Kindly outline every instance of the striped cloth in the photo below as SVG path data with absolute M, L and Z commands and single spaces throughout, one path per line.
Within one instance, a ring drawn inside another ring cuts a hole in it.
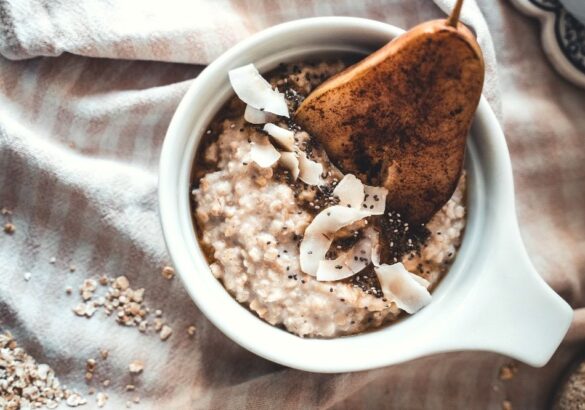
M 413 409 L 500 408 L 503 400 L 510 400 L 515 409 L 544 409 L 559 376 L 585 339 L 585 283 L 585 94 L 558 77 L 546 61 L 539 45 L 537 23 L 519 14 L 505 2 L 467 0 L 462 18 L 476 30 L 488 64 L 486 95 L 501 117 L 512 155 L 522 233 L 537 268 L 549 283 L 576 308 L 575 321 L 565 343 L 543 370 L 521 365 L 514 380 L 499 381 L 498 370 L 509 359 L 495 354 L 472 352 L 437 355 L 393 367 L 354 374 L 325 375 L 301 373 L 258 358 L 227 339 L 201 315 L 177 280 L 165 280 L 159 272 L 168 263 L 157 216 L 157 162 L 164 134 L 176 105 L 200 70 L 228 47 L 260 29 L 282 21 L 318 15 L 347 15 L 367 17 L 406 27 L 444 15 L 452 0 L 427 1 L 354 0 L 201 0 L 188 6 L 178 1 L 48 0 L 0 0 L 0 206 L 14 211 L 0 221 L 12 221 L 17 230 L 11 235 L 0 233 L 0 330 L 10 330 L 31 355 L 54 368 L 61 382 L 86 394 L 90 386 L 109 395 L 106 408 L 119 409 L 138 395 L 141 409 L 383 408 Z M 147 305 L 160 310 L 175 332 L 168 341 L 121 326 L 99 311 L 90 320 L 73 315 L 72 309 L 80 300 L 77 290 L 84 279 L 101 275 L 127 275 L 132 287 L 144 287 Z M 86 359 L 99 356 L 99 349 L 110 350 L 108 361 L 99 362 L 94 379 L 88 386 L 84 380 Z M 127 364 L 134 359 L 144 360 L 145 370 L 139 377 L 130 378 Z M 198 327 L 193 339 L 185 331 L 192 323 Z M 137 392 L 124 392 L 129 382 L 137 385 Z M 99 384 L 104 378 L 112 381 L 106 388 Z M 72 296 L 64 293 L 67 286 L 74 288 Z M 89 395 L 89 408 L 97 405 Z

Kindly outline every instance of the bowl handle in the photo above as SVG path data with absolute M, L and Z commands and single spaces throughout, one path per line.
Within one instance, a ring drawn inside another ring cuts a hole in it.
M 465 305 L 473 308 L 457 312 L 463 319 L 443 327 L 444 342 L 452 348 L 467 350 L 486 350 L 504 354 L 536 367 L 544 366 L 556 350 L 567 332 L 573 316 L 573 310 L 565 301 L 548 286 L 536 271 L 528 257 L 516 223 L 512 223 L 500 238 L 500 242 L 490 251 L 484 272 L 477 278 L 470 291 L 465 297 Z

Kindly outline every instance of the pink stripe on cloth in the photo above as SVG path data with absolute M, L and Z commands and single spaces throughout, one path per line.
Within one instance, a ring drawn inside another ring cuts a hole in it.
M 537 25 L 504 3 L 467 0 L 461 17 L 475 29 L 487 59 L 486 96 L 496 108 L 501 106 L 501 118 L 512 155 L 522 233 L 532 258 L 544 278 L 577 309 L 574 321 L 565 344 L 543 370 L 521 365 L 513 381 L 498 380 L 499 367 L 510 359 L 490 353 L 466 352 L 437 355 L 387 368 L 353 374 L 319 375 L 283 368 L 243 350 L 213 327 L 192 303 L 178 279 L 166 280 L 159 271 L 169 263 L 158 222 L 157 165 L 164 134 L 177 104 L 201 69 L 232 45 L 264 27 L 297 18 L 322 15 L 347 15 L 367 17 L 406 27 L 441 16 L 453 1 L 426 1 L 245 0 L 153 1 L 0 0 L 0 205 L 15 210 L 11 217 L 17 229 L 12 236 L 0 232 L 0 328 L 13 331 L 24 348 L 57 371 L 60 381 L 85 393 L 94 409 L 95 398 L 86 394 L 90 387 L 109 394 L 107 408 L 123 408 L 128 400 L 140 395 L 139 409 L 333 408 L 338 409 L 381 408 L 419 409 L 500 408 L 504 399 L 511 400 L 514 408 L 545 409 L 559 375 L 585 340 L 585 215 L 582 204 L 585 200 L 585 93 L 571 87 L 550 68 L 539 47 Z M 83 280 L 103 275 L 125 275 L 133 288 L 145 288 L 145 299 L 154 312 L 157 308 L 174 331 L 168 342 L 161 342 L 156 334 L 121 326 L 101 311 L 89 320 L 73 314 Z M 84 382 L 86 359 L 99 357 L 100 348 L 110 350 L 108 361 L 99 362 L 95 380 Z M 138 377 L 129 375 L 128 363 L 135 358 L 144 361 L 145 371 Z M 193 323 L 198 328 L 193 338 L 185 332 Z M 126 384 L 136 384 L 137 392 L 126 392 Z M 25 272 L 32 274 L 29 283 L 22 278 Z M 73 295 L 64 293 L 69 285 Z

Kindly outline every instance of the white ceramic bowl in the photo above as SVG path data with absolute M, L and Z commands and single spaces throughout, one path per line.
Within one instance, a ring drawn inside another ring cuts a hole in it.
M 212 63 L 197 77 L 179 105 L 168 129 L 161 156 L 159 187 L 160 212 L 165 239 L 173 262 L 187 290 L 201 311 L 227 336 L 247 349 L 272 361 L 295 368 L 319 372 L 339 372 L 363 370 L 394 364 L 434 353 L 458 350 L 484 350 L 503 353 L 535 366 L 543 366 L 559 345 L 571 321 L 572 309 L 546 285 L 531 265 L 520 238 L 515 215 L 511 165 L 503 133 L 488 103 L 482 98 L 477 111 L 469 140 L 466 165 L 469 175 L 468 224 L 460 251 L 450 271 L 434 292 L 432 303 L 419 312 L 393 325 L 359 335 L 329 339 L 301 338 L 266 323 L 234 300 L 211 273 L 197 240 L 190 212 L 190 174 L 197 146 L 212 117 L 232 94 L 227 75 L 228 70 L 252 62 L 263 72 L 281 63 L 344 53 L 368 54 L 404 31 L 390 25 L 365 19 L 341 17 L 326 17 L 300 20 L 279 25 L 258 33 L 235 46 Z

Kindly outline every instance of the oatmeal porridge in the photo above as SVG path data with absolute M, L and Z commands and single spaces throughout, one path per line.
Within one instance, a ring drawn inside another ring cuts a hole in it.
M 317 85 L 344 68 L 340 60 L 316 63 L 281 65 L 268 76 L 271 85 L 282 91 L 286 107 L 278 106 L 278 91 L 267 89 L 262 92 L 275 94 L 263 97 L 270 109 L 232 98 L 211 123 L 202 140 L 193 171 L 192 201 L 194 218 L 200 242 L 207 255 L 212 273 L 235 299 L 267 322 L 303 337 L 334 337 L 359 333 L 396 320 L 402 312 L 413 313 L 431 301 L 430 292 L 446 272 L 456 255 L 465 225 L 465 173 L 461 177 L 453 196 L 426 224 L 411 225 L 396 212 L 385 208 L 385 189 L 366 185 L 350 174 L 344 176 L 328 159 L 326 154 L 312 138 L 284 114 L 284 110 L 292 112 Z M 247 84 L 262 80 L 252 75 Z M 236 83 L 241 80 L 231 78 L 239 97 Z

